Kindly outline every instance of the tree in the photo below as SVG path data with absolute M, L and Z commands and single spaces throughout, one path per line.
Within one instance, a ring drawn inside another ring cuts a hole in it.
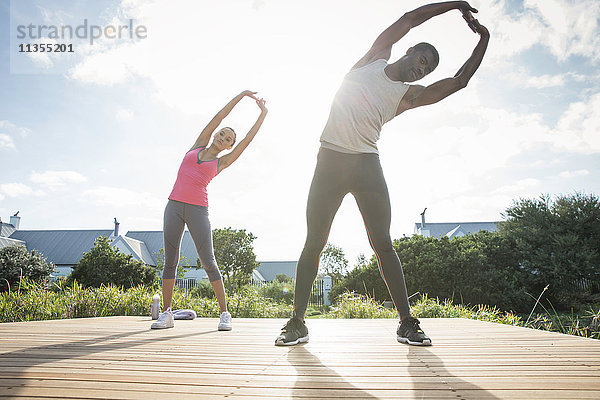
M 139 285 L 152 285 L 156 280 L 156 274 L 155 269 L 139 261 L 134 260 L 131 254 L 127 255 L 110 246 L 111 241 L 106 237 L 101 236 L 95 240 L 94 247 L 81 258 L 67 279 L 67 283 L 71 283 L 75 280 L 85 286 L 97 287 L 111 283 L 117 286 L 128 288 Z
M 212 230 L 213 238 L 213 243 L 217 264 L 225 278 L 228 287 L 229 295 L 232 295 L 234 287 L 239 287 L 251 279 L 252 271 L 259 266 L 253 250 L 253 241 L 257 238 L 252 233 L 248 232 L 244 229 L 237 230 L 228 228 L 216 229 Z
M 345 276 L 333 283 L 329 296 L 335 304 L 341 294 L 347 291 L 351 291 L 365 295 L 379 301 L 390 300 L 389 292 L 385 283 L 381 277 L 376 257 L 374 255 L 369 263 L 363 255 L 357 259 L 357 265 Z
M 184 278 L 185 274 L 187 271 L 186 267 L 198 269 L 202 267 L 199 258 L 197 261 L 197 267 L 189 266 L 186 256 L 180 254 L 179 263 L 176 270 L 176 278 Z M 153 252 L 153 256 L 157 259 L 157 264 L 154 268 L 156 273 L 159 278 L 161 279 L 164 268 L 165 251 L 162 247 L 158 252 Z
M 345 257 L 343 249 L 330 243 L 327 243 L 320 257 L 320 275 L 328 275 L 335 279 L 341 279 L 346 274 L 348 267 L 348 262 Z
M 277 282 L 285 283 L 289 283 L 294 281 L 294 279 L 284 274 L 277 274 L 275 280 Z
M 594 194 L 575 193 L 568 195 L 559 195 L 554 199 L 549 195 L 543 195 L 536 199 L 518 199 L 505 212 L 506 222 L 501 225 L 500 231 L 513 242 L 521 266 L 526 273 L 531 290 L 538 294 L 548 283 L 550 287 L 547 296 L 563 308 L 568 308 L 577 303 L 589 301 L 586 297 L 597 296 L 600 291 L 600 199 Z
M 49 276 L 54 269 L 53 263 L 47 263 L 40 253 L 35 250 L 28 252 L 25 246 L 21 245 L 2 247 L 0 250 L 0 291 L 7 291 L 9 288 L 8 282 L 12 288 L 19 283 L 21 276 L 29 278 L 33 280 L 41 280 Z
M 523 274 L 514 255 L 514 249 L 506 238 L 499 234 L 484 232 L 452 239 L 445 237 L 439 239 L 417 235 L 394 240 L 393 245 L 402 263 L 407 287 L 408 295 L 418 292 L 427 294 L 432 297 L 446 298 L 465 304 L 482 304 L 495 305 L 505 310 L 526 311 L 529 304 L 522 278 Z M 380 274 L 377 260 L 374 256 L 369 264 L 357 267 L 332 288 L 332 297 L 347 290 L 368 295 L 378 301 L 390 300 L 389 292 Z

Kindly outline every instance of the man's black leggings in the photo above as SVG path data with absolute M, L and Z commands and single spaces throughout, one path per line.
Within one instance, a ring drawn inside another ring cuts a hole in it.
M 294 315 L 303 319 L 306 310 L 313 283 L 317 275 L 320 254 L 326 243 L 333 219 L 345 195 L 350 192 L 354 196 L 363 218 L 371 245 L 378 259 L 380 271 L 400 316 L 409 316 L 409 308 L 406 287 L 401 263 L 393 247 L 389 232 L 391 217 L 391 210 L 388 191 L 381 167 L 378 155 L 370 153 L 348 154 L 324 148 L 320 148 L 317 163 L 309 194 L 307 208 L 307 239 L 297 265 L 294 304 Z

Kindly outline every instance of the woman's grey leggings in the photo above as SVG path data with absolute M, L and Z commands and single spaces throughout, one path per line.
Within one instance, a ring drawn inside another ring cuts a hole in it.
M 177 266 L 179 262 L 180 247 L 186 223 L 197 250 L 201 263 L 209 278 L 210 282 L 221 280 L 222 276 L 216 262 L 213 249 L 212 236 L 207 207 L 189 204 L 169 199 L 164 214 L 164 241 L 165 257 L 163 273 L 162 279 L 175 279 Z
M 324 148 L 320 148 L 317 163 L 308 198 L 307 211 L 307 239 L 297 265 L 294 304 L 294 315 L 303 319 L 306 310 L 312 286 L 317 274 L 320 254 L 326 243 L 334 217 L 345 195 L 351 193 L 355 198 L 364 221 L 370 243 L 377 257 L 380 272 L 387 286 L 393 301 L 400 315 L 405 316 L 410 315 L 405 280 L 401 264 L 392 244 L 390 236 L 391 209 L 388 191 L 377 154 L 347 154 Z

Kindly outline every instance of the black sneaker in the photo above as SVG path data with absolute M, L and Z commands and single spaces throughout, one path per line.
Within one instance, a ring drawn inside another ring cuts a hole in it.
M 275 341 L 275 345 L 280 346 L 290 346 L 295 345 L 299 343 L 303 343 L 308 342 L 309 338 L 308 334 L 308 330 L 304 322 L 293 316 L 286 324 L 282 329 L 282 331 Z
M 431 340 L 421 329 L 419 325 L 419 320 L 413 317 L 408 317 L 399 323 L 397 330 L 397 338 L 398 342 L 412 345 L 425 346 L 431 346 Z

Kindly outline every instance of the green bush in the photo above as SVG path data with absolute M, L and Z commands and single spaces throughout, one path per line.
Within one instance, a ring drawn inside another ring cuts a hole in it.
M 112 284 L 126 288 L 142 285 L 152 285 L 157 281 L 157 276 L 153 268 L 133 259 L 132 255 L 126 255 L 115 249 L 110 246 L 110 240 L 106 237 L 98 237 L 95 242 L 94 247 L 88 252 L 84 254 L 67 279 L 67 283 L 71 284 L 75 281 L 84 286 L 95 287 Z
M 294 279 L 284 274 L 277 274 L 275 280 L 277 282 L 282 282 L 293 283 L 294 281 Z
M 192 296 L 211 299 L 215 297 L 214 291 L 210 283 L 206 280 L 201 280 L 199 284 L 190 291 L 192 295 Z
M 54 269 L 53 263 L 47 263 L 40 253 L 35 250 L 28 252 L 25 246 L 18 245 L 0 248 L 0 291 L 6 291 L 10 288 L 5 281 L 8 281 L 12 290 L 16 290 L 22 273 L 23 278 L 28 278 L 32 280 L 41 280 L 49 276 Z
M 281 304 L 264 297 L 259 294 L 258 288 L 252 285 L 247 285 L 228 299 L 228 308 L 233 317 L 258 318 L 289 318 L 292 314 L 292 305 Z
M 500 226 L 500 230 L 511 242 L 515 250 L 515 254 L 526 275 L 526 281 L 531 293 L 538 295 L 547 284 L 551 287 L 545 295 L 559 310 L 582 309 L 600 300 L 600 198 L 593 194 L 576 193 L 571 195 L 561 195 L 554 197 L 544 195 L 536 199 L 520 199 L 506 210 L 507 221 Z
M 526 293 L 527 289 L 524 282 L 524 274 L 520 267 L 511 242 L 501 234 L 484 231 L 471 235 L 450 239 L 444 237 L 440 239 L 415 236 L 394 241 L 394 246 L 403 265 L 408 293 L 418 292 L 464 304 L 484 304 L 518 312 L 528 311 L 533 303 Z
M 334 303 L 338 301 L 345 292 L 352 292 L 370 297 L 380 302 L 387 300 L 391 300 L 387 287 L 380 274 L 376 258 L 374 256 L 370 264 L 358 266 L 351 271 L 344 277 L 333 284 L 329 295 L 330 299 L 334 299 Z
M 402 264 L 408 293 L 412 294 L 418 292 L 464 304 L 483 304 L 499 307 L 504 310 L 524 312 L 531 308 L 532 302 L 526 291 L 523 272 L 520 267 L 511 242 L 500 234 L 483 231 L 476 234 L 452 239 L 444 237 L 440 239 L 416 235 L 394 241 L 394 247 Z M 369 264 L 355 269 L 333 286 L 331 294 L 334 298 L 347 290 L 369 296 L 379 302 L 390 300 L 388 290 L 380 275 L 377 260 L 374 256 Z
M 284 282 L 276 280 L 270 283 L 263 284 L 258 290 L 261 296 L 271 299 L 279 303 L 292 304 L 294 296 L 294 282 L 292 278 L 290 281 L 286 281 Z

